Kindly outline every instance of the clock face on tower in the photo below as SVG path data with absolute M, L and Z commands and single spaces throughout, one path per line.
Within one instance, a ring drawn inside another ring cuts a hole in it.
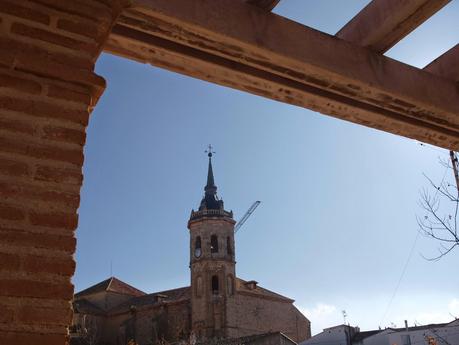
M 201 248 L 197 248 L 196 247 L 195 252 L 194 254 L 196 258 L 199 258 L 201 255 Z

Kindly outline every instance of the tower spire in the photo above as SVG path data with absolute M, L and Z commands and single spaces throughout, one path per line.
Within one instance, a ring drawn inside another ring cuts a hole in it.
M 200 205 L 199 210 L 208 209 L 219 209 L 223 210 L 223 201 L 218 199 L 217 194 L 217 187 L 215 184 L 212 163 L 212 157 L 214 153 L 212 145 L 209 144 L 206 151 L 208 158 L 208 167 L 207 182 L 204 188 L 205 194 L 202 200 Z
M 212 145 L 208 144 L 208 149 L 204 152 L 208 153 L 208 166 L 207 183 L 204 189 L 207 195 L 208 194 L 216 194 L 217 187 L 215 185 L 213 172 L 212 163 L 212 157 L 214 152 L 213 149 Z

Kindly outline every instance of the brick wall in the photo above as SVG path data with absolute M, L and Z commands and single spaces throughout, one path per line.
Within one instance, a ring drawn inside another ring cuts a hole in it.
M 235 303 L 229 304 L 228 317 L 228 325 L 231 337 L 240 337 L 271 332 L 282 332 L 291 339 L 298 343 L 311 337 L 310 327 L 310 323 L 303 314 L 298 311 L 292 303 L 288 302 L 264 298 L 263 296 L 252 296 L 239 293 L 236 297 Z
M 0 0 L 0 344 L 32 344 L 63 345 L 67 340 L 67 328 L 72 316 L 70 301 L 73 295 L 71 280 L 75 267 L 73 256 L 75 249 L 74 232 L 77 226 L 80 188 L 83 180 L 82 171 L 85 131 L 91 110 L 104 89 L 105 81 L 94 73 L 94 63 L 121 7 L 119 0 Z

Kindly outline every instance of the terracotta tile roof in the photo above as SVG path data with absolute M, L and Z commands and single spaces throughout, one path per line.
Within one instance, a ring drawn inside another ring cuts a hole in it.
M 114 277 L 112 277 L 90 287 L 75 294 L 75 298 L 77 299 L 84 296 L 106 291 L 109 292 L 113 292 L 122 294 L 136 296 L 140 296 L 145 295 L 145 292 L 141 291 L 126 283 Z
M 242 279 L 238 278 L 236 280 L 236 288 L 239 293 L 249 294 L 254 296 L 265 297 L 280 300 L 291 303 L 295 302 L 294 301 L 294 300 L 282 295 L 276 293 L 264 288 L 257 285 L 255 289 L 250 289 L 247 285 L 255 281 L 246 281 Z
M 128 311 L 132 306 L 139 307 L 149 305 L 158 305 L 163 302 L 166 303 L 174 302 L 185 301 L 190 299 L 190 286 L 184 287 L 148 294 L 142 295 L 144 296 L 135 297 L 109 310 L 109 313 L 114 313 Z

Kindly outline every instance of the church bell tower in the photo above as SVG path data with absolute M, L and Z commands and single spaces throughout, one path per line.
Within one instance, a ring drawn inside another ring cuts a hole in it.
M 204 196 L 197 211 L 192 210 L 188 224 L 188 228 L 190 232 L 190 249 L 192 330 L 199 339 L 219 338 L 228 336 L 228 305 L 233 302 L 235 291 L 235 262 L 234 229 L 235 223 L 232 212 L 225 211 L 223 201 L 217 197 L 217 188 L 215 184 L 212 165 L 212 148 L 209 144 L 208 155 L 208 166 L 207 183 L 204 189 Z

